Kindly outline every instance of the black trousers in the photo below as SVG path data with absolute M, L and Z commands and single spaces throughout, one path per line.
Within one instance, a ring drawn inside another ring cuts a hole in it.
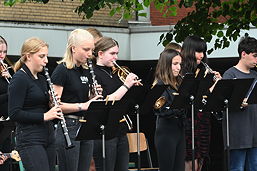
M 57 148 L 59 171 L 88 171 L 90 167 L 90 163 L 92 159 L 93 155 L 93 140 L 75 141 L 76 135 L 77 132 L 81 124 L 78 119 L 74 119 L 66 118 L 66 123 L 69 133 L 69 135 L 73 144 L 76 147 L 74 147 L 70 149 L 66 149 L 66 145 L 65 141 L 61 127 L 61 125 L 58 125 L 56 140 Z
M 55 171 L 56 155 L 56 147 L 55 142 L 54 131 L 52 122 L 45 122 L 41 124 L 32 124 L 24 126 L 16 127 L 16 141 L 17 149 L 21 158 L 24 167 L 26 171 Z
M 106 164 L 105 170 L 108 171 L 128 171 L 129 155 L 129 151 L 128 140 L 126 135 L 122 135 L 124 136 L 116 137 L 114 138 L 106 141 L 105 147 L 106 156 L 106 160 L 105 164 Z M 95 140 L 94 143 L 94 156 L 96 171 L 102 171 L 103 169 L 102 147 L 102 141 L 100 140 Z
M 28 146 L 23 148 L 19 150 L 19 153 L 21 157 L 24 167 L 26 170 L 27 171 L 54 171 L 55 169 L 55 156 L 56 158 L 55 146 L 53 145 L 47 147 L 47 148 L 42 145 L 31 145 L 33 146 Z
M 184 171 L 185 169 L 185 136 L 183 120 L 182 118 L 171 118 L 157 117 L 156 125 L 155 140 L 155 144 L 157 151 L 157 156 L 158 158 L 160 171 Z

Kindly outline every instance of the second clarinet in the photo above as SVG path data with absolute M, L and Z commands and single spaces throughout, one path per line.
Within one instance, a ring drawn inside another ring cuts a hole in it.
M 65 140 L 66 144 L 66 148 L 69 149 L 74 147 L 74 145 L 73 145 L 69 136 L 68 131 L 66 124 L 65 118 L 64 118 L 62 114 L 62 118 L 60 122 L 61 124 L 61 125 Z M 54 105 L 57 106 L 59 106 L 58 100 L 57 100 L 54 89 L 53 88 L 53 82 L 52 84 L 51 79 L 48 72 L 48 68 L 44 67 L 44 70 L 47 81 L 50 89 L 50 93 L 52 97 Z
M 91 76 L 92 76 L 92 80 L 93 82 L 92 86 L 93 92 L 92 91 L 93 95 L 94 96 L 100 95 L 100 94 L 97 89 L 98 83 L 96 79 L 96 75 L 94 73 L 92 60 L 90 59 L 87 60 L 87 61 Z

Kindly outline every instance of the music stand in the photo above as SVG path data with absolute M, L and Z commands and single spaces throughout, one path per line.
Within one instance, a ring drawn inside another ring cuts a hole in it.
M 161 96 L 164 91 L 168 86 L 169 85 L 155 85 L 154 87 L 150 88 L 149 89 L 145 94 L 143 104 L 141 101 L 141 105 L 140 109 L 138 104 L 136 107 L 137 111 L 136 110 L 137 126 L 137 131 L 136 129 L 137 137 L 137 156 L 138 162 L 137 167 L 138 165 L 138 170 L 141 170 L 141 165 L 140 148 L 140 134 L 139 118 L 139 114 L 146 115 L 152 112 L 153 108 L 154 105 L 157 99 Z
M 193 171 L 194 171 L 195 167 L 194 168 L 195 162 L 194 164 L 195 152 L 194 131 L 194 104 L 195 98 L 197 94 L 198 87 L 199 85 L 200 79 L 195 79 L 195 75 L 190 73 L 186 73 L 184 77 L 182 82 L 178 90 L 178 94 L 174 94 L 175 96 L 175 97 L 171 105 L 171 108 L 176 109 L 181 109 L 185 108 L 189 106 L 191 107 L 191 112 L 192 136 L 192 165 Z
M 88 109 L 85 114 L 84 119 L 85 117 L 85 122 L 81 122 L 81 126 L 78 131 L 75 140 L 89 140 L 102 139 L 102 146 L 103 170 L 105 171 L 106 164 L 105 163 L 105 140 L 108 140 L 113 138 L 116 136 L 117 130 L 119 127 L 120 121 L 127 109 L 124 102 L 120 101 L 109 101 L 107 102 L 102 100 L 92 101 Z
M 220 111 L 224 111 L 225 109 L 225 121 L 226 127 L 225 125 L 226 139 L 226 158 L 227 170 L 229 171 L 230 169 L 230 156 L 229 149 L 230 151 L 229 132 L 229 114 L 228 116 L 229 111 L 239 111 L 244 98 L 250 87 L 253 81 L 253 79 L 223 79 L 218 81 L 212 92 L 207 99 L 207 102 L 203 109 L 204 111 L 215 112 Z

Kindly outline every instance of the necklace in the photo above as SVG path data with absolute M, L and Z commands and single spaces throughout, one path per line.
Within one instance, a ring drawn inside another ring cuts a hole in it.
M 110 78 L 114 77 L 112 76 L 110 72 L 109 74 L 106 70 L 102 69 L 100 70 L 104 71 L 109 77 L 110 75 Z

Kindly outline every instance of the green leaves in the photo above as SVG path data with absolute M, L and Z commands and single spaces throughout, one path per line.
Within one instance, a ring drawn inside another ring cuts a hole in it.
M 240 36 L 240 30 L 250 30 L 250 23 L 257 28 L 257 0 L 183 0 L 177 1 L 179 0 L 81 0 L 82 4 L 75 9 L 75 12 L 89 19 L 93 16 L 94 12 L 100 9 L 108 7 L 110 10 L 110 17 L 120 13 L 122 17 L 121 19 L 130 19 L 135 16 L 135 11 L 139 17 L 148 15 L 143 10 L 151 5 L 159 11 L 164 16 L 162 17 L 177 16 L 177 8 L 188 8 L 192 9 L 187 15 L 176 23 L 173 29 L 171 29 L 168 33 L 164 33 L 160 36 L 160 40 L 158 44 L 162 44 L 165 45 L 171 41 L 182 42 L 189 35 L 197 35 L 203 38 L 209 43 L 215 36 L 215 42 L 214 47 L 211 47 L 208 51 L 209 54 L 215 49 L 228 47 L 231 41 L 236 41 Z M 4 5 L 12 6 L 18 2 L 24 2 L 28 1 L 48 3 L 48 0 L 4 0 Z
M 202 1 L 204 0 L 181 0 L 178 7 L 194 7 L 193 11 L 176 23 L 174 30 L 169 33 L 173 35 L 173 39 L 170 39 L 171 36 L 164 36 L 161 41 L 164 45 L 169 41 L 173 41 L 182 42 L 189 35 L 195 34 L 205 39 L 205 41 L 209 42 L 216 36 L 214 47 L 208 50 L 208 53 L 210 53 L 215 49 L 221 48 L 225 48 L 229 46 L 231 41 L 236 41 L 240 36 L 240 30 L 250 30 L 250 23 L 257 27 L 257 17 L 256 13 L 257 9 L 257 1 L 251 0 L 232 0 L 228 1 L 214 0 Z

